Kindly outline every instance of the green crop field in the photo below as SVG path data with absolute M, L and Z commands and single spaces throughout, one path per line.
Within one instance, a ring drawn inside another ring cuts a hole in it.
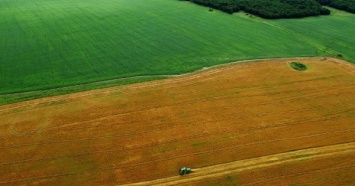
M 333 15 L 300 19 L 274 20 L 267 20 L 248 16 L 241 12 L 233 15 L 226 14 L 219 11 L 208 11 L 208 8 L 189 3 L 176 0 L 100 0 L 0 0 L 0 104 L 50 95 L 113 85 L 159 78 L 164 78 L 158 75 L 180 74 L 200 69 L 208 66 L 240 60 L 262 58 L 309 56 L 338 56 L 355 63 L 355 15 L 339 11 L 333 11 Z M 44 90 L 39 92 L 31 92 L 27 94 L 12 94 L 38 90 Z M 69 86 L 69 88 L 57 91 L 52 89 Z M 137 76 L 137 79 L 118 79 Z M 94 84 L 86 84 L 93 82 L 103 82 Z M 115 80 L 108 82 L 104 80 Z

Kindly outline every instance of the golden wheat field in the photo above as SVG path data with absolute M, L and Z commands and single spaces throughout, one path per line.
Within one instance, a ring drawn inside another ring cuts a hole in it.
M 52 97 L 0 106 L 0 184 L 5 185 L 121 185 L 125 184 L 146 185 L 158 184 L 211 185 L 355 185 L 355 68 L 352 64 L 332 58 L 292 58 L 294 59 L 261 60 L 220 66 L 173 78 Z M 293 61 L 300 61 L 310 68 L 303 72 L 292 69 L 289 64 Z M 178 174 L 179 169 L 184 166 L 192 168 L 193 173 L 182 176 Z

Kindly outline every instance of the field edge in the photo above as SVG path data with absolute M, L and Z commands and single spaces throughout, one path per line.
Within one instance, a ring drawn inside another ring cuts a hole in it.
M 240 63 L 254 62 L 274 60 L 286 60 L 309 59 L 327 59 L 338 60 L 346 63 L 350 65 L 354 65 L 351 62 L 341 59 L 326 56 L 322 57 L 316 56 L 311 56 L 307 57 L 291 57 L 269 58 L 252 59 L 236 61 L 205 67 L 201 69 L 196 71 L 179 74 L 154 75 L 136 76 L 107 80 L 89 83 L 80 84 L 69 86 L 57 88 L 24 92 L 16 93 L 4 94 L 0 95 L 0 106 L 15 103 L 33 100 L 41 98 L 50 97 L 75 93 L 93 90 L 103 89 L 113 87 L 132 84 L 138 83 L 142 83 L 151 81 L 177 77 L 189 75 L 199 73 L 211 69 L 223 67 Z

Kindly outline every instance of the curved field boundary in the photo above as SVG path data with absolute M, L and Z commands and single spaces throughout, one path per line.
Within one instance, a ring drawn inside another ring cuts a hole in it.
M 58 101 L 64 101 L 72 99 L 83 98 L 100 94 L 106 94 L 118 91 L 125 91 L 130 90 L 130 92 L 135 89 L 150 87 L 161 85 L 183 82 L 193 79 L 196 79 L 219 73 L 219 72 L 235 68 L 235 64 L 250 62 L 260 62 L 264 61 L 273 60 L 273 59 L 256 59 L 254 60 L 247 60 L 218 65 L 210 67 L 197 71 L 190 73 L 179 75 L 166 75 L 173 77 L 181 77 L 179 78 L 174 78 L 162 81 L 154 81 L 120 86 L 116 86 L 108 88 L 98 89 L 92 91 L 88 91 L 79 93 L 78 92 L 66 95 L 64 99 L 62 94 L 62 96 L 58 96 L 42 98 L 31 101 L 21 102 L 17 104 L 14 104 L 7 108 L 1 109 L 0 105 L 0 112 L 10 112 L 14 110 L 21 109 L 31 110 L 38 105 L 43 104 L 49 104 L 54 103 Z M 314 59 L 318 59 L 322 61 L 328 60 L 337 64 L 344 64 L 349 67 L 351 67 L 355 72 L 355 66 L 345 61 L 334 58 L 305 57 L 301 58 L 273 58 L 276 60 L 291 60 Z M 206 80 L 205 77 L 202 81 Z M 3 96 L 5 95 L 0 95 L 0 97 Z M 207 77 L 208 79 L 212 77 Z
M 221 164 L 205 167 L 194 169 L 192 174 L 184 176 L 175 176 L 167 178 L 149 181 L 130 184 L 128 184 L 132 186 L 141 185 L 176 185 L 185 183 L 189 183 L 205 179 L 213 178 L 219 176 L 227 175 L 231 172 L 236 172 L 247 171 L 255 169 L 263 168 L 293 162 L 299 161 L 303 159 L 312 159 L 343 154 L 355 153 L 355 142 L 342 144 L 308 149 L 289 152 L 254 158 L 244 160 Z M 341 169 L 355 166 L 354 163 L 350 165 L 330 168 L 331 169 Z M 307 154 L 307 157 L 302 156 Z
M 1 96 L 19 95 L 24 94 L 41 92 L 45 91 L 58 90 L 66 89 L 74 87 L 78 87 L 87 85 L 91 85 L 102 84 L 121 80 L 125 80 L 139 78 L 159 77 L 167 78 L 174 77 L 184 76 L 197 73 L 213 68 L 240 63 L 250 62 L 257 61 L 277 60 L 277 59 L 281 60 L 282 59 L 290 59 L 288 58 L 263 58 L 259 59 L 254 59 L 248 60 L 236 61 L 228 63 L 221 64 L 209 67 L 205 67 L 199 70 L 192 72 L 181 74 L 172 74 L 152 75 L 142 75 L 127 77 L 118 78 L 109 80 L 99 81 L 90 83 L 86 83 L 69 86 L 62 87 L 43 90 L 39 90 L 22 92 L 15 93 L 1 94 L 0 95 Z M 318 57 L 301 57 L 301 59 L 316 58 L 320 58 Z
M 153 77 L 170 78 L 174 78 L 170 80 L 166 81 L 156 81 L 137 83 L 137 85 L 127 85 L 131 88 L 140 88 L 149 87 L 157 85 L 173 83 L 198 78 L 202 76 L 206 76 L 210 73 L 214 74 L 219 72 L 230 68 L 234 68 L 234 64 L 253 62 L 260 62 L 272 60 L 291 60 L 314 59 L 318 59 L 322 61 L 327 60 L 339 64 L 345 64 L 355 70 L 355 66 L 350 63 L 349 62 L 331 57 L 297 57 L 293 58 L 275 58 L 257 59 L 237 61 L 213 66 L 209 67 L 205 67 L 199 70 L 192 72 L 183 74 L 175 75 L 146 75 L 130 77 L 120 78 L 116 79 L 90 83 L 65 87 L 44 90 L 32 91 L 18 93 L 4 94 L 0 95 L 0 97 L 12 96 L 21 95 L 27 95 L 33 93 L 38 93 L 48 91 L 62 90 L 77 87 L 89 85 L 102 84 L 122 80 L 141 78 L 149 78 Z M 71 95 L 65 99 L 84 97 L 91 95 L 106 93 L 117 91 L 117 88 L 123 88 L 128 86 L 114 86 L 107 88 L 98 88 L 95 90 L 102 89 L 98 92 L 92 92 L 89 90 L 83 90 L 85 91 L 89 91 L 88 94 L 84 94 L 76 95 L 78 94 Z M 57 95 L 51 95 L 50 99 L 42 97 L 37 97 L 41 99 L 35 101 L 34 104 L 31 100 L 27 105 L 22 104 L 18 107 L 13 107 L 6 109 L 0 109 L 0 111 L 5 111 L 5 110 L 21 108 L 25 107 L 38 105 L 42 103 L 49 103 L 53 102 L 58 101 L 58 97 L 52 97 Z M 174 77 L 184 77 L 187 76 L 187 79 L 176 79 Z M 70 92 L 73 93 L 77 93 L 81 90 Z M 193 77 L 188 77 L 191 75 Z
M 196 74 L 197 77 L 194 76 L 192 77 L 173 79 L 166 81 L 162 82 L 160 81 L 153 83 L 154 82 L 149 83 L 139 84 L 136 86 L 129 86 L 125 88 L 130 90 L 129 91 L 130 93 L 133 89 L 140 88 L 140 86 L 145 86 L 142 88 L 146 87 L 148 87 L 144 85 L 148 84 L 148 86 L 153 86 L 161 84 L 167 84 L 177 82 L 185 81 L 190 79 L 201 78 L 201 79 L 206 80 L 206 78 L 202 78 L 200 77 L 204 77 L 208 75 L 215 74 L 223 70 L 234 68 L 236 66 L 230 66 L 227 68 L 221 68 L 213 70 L 212 71 L 214 72 L 209 72 L 203 73 L 200 75 Z M 48 103 L 54 102 L 60 100 L 65 100 L 70 99 L 73 95 L 73 98 L 78 97 L 83 97 L 97 94 L 96 91 L 94 92 L 89 92 L 82 94 L 77 94 L 71 95 L 61 99 L 60 98 L 47 102 Z M 34 109 L 36 105 L 43 103 L 44 102 L 38 102 L 40 103 L 26 104 L 22 104 L 19 106 L 23 108 L 27 111 Z M 102 91 L 99 93 L 104 93 L 118 91 L 122 91 L 122 89 L 118 89 L 117 91 L 116 87 L 113 91 L 111 88 L 107 90 L 109 91 Z M 23 135 L 25 134 L 21 132 L 17 132 L 14 128 L 13 134 L 18 135 Z M 108 117 L 115 117 L 114 115 L 110 115 L 108 116 L 104 116 L 101 118 L 97 118 L 94 120 L 100 119 L 104 119 Z M 7 109 L 0 110 L 0 112 L 2 111 L 7 112 L 5 111 L 10 109 L 11 110 L 19 107 L 11 107 Z M 40 132 L 35 130 L 36 131 L 26 132 L 24 133 L 35 133 Z M 46 127 L 46 129 L 59 127 L 61 126 L 57 126 L 55 127 Z M 126 114 L 124 113 L 118 113 L 117 115 Z M 213 99 L 218 98 L 220 97 L 213 97 Z M 350 67 L 354 67 L 350 64 L 346 64 L 352 66 Z M 332 78 L 330 77 L 324 77 L 327 78 Z M 204 101 L 209 101 L 207 100 L 201 100 Z M 351 87 L 346 87 L 349 88 L 353 88 Z M 142 89 L 139 91 L 143 91 Z M 89 121 L 84 121 L 87 122 Z M 68 124 L 63 124 L 66 125 Z

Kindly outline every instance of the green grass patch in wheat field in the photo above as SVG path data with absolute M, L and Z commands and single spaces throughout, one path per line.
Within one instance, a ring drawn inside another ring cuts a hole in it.
M 307 66 L 305 64 L 298 62 L 291 62 L 290 65 L 293 69 L 300 71 L 304 71 L 307 70 Z
M 344 59 L 355 62 L 355 39 L 352 32 L 355 27 L 355 16 L 351 14 L 344 14 L 300 19 L 278 20 L 266 20 L 255 17 L 250 18 L 240 13 L 232 15 L 226 14 L 219 11 L 210 11 L 206 8 L 191 3 L 174 0 L 131 0 L 109 1 L 79 0 L 75 1 L 63 0 L 30 0 L 0 0 L 0 78 L 1 82 L 0 95 L 37 90 L 44 90 L 127 77 L 150 75 L 180 74 L 215 65 L 239 60 L 263 58 L 309 56 L 340 56 Z

